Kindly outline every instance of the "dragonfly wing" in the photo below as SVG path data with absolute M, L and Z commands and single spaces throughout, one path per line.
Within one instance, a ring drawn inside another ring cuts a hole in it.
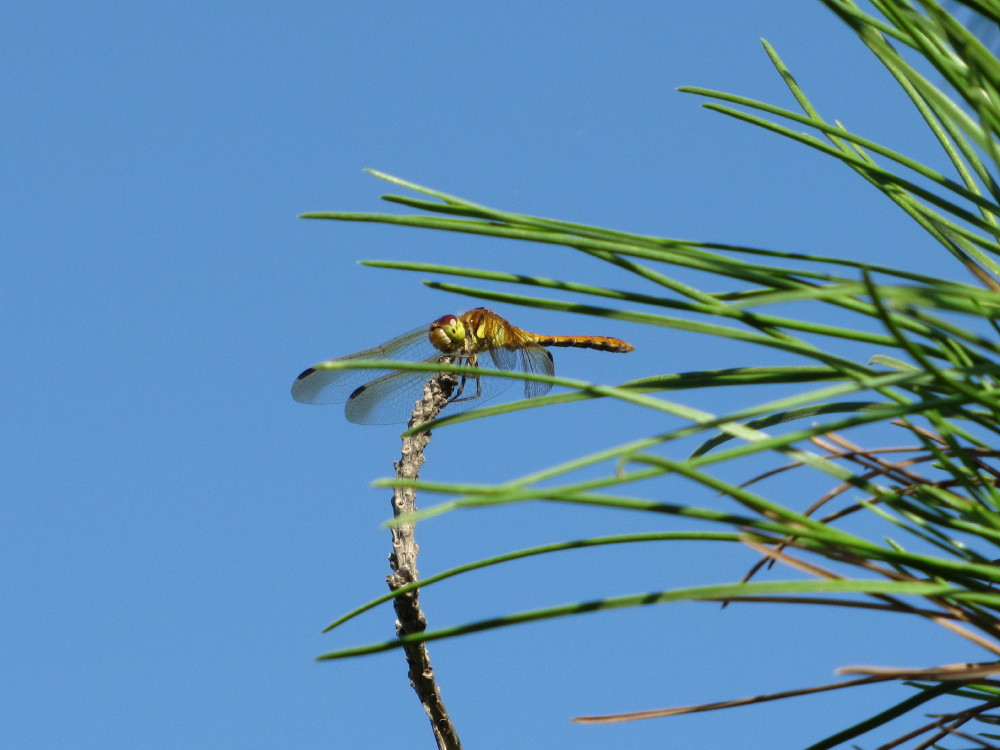
M 395 370 L 375 370 L 325 369 L 325 365 L 336 363 L 349 363 L 358 360 L 382 360 L 421 361 L 432 357 L 436 351 L 428 339 L 428 326 L 422 326 L 387 342 L 383 345 L 315 365 L 302 372 L 292 385 L 291 394 L 296 401 L 313 404 L 344 403 L 361 385 L 387 376 Z
M 345 415 L 350 422 L 361 424 L 388 424 L 405 423 L 413 412 L 416 401 L 422 397 L 424 386 L 434 373 L 414 371 L 395 370 L 387 373 L 358 387 L 346 400 Z M 436 361 L 436 356 L 427 361 Z
M 553 375 L 554 371 L 552 356 L 546 348 L 526 341 L 523 345 L 510 349 L 499 347 L 489 350 L 495 369 L 536 374 Z M 551 384 L 525 380 L 523 384 L 525 399 L 543 395 L 551 389 Z M 494 378 L 486 377 L 481 379 L 491 390 L 490 398 L 510 386 L 515 380 L 508 378 Z
M 550 376 L 554 376 L 554 367 L 553 358 L 549 350 L 542 346 L 535 344 L 531 344 L 518 350 L 521 368 L 525 372 L 531 374 L 538 374 Z M 525 398 L 532 398 L 542 396 L 551 390 L 552 384 L 538 381 L 524 380 L 524 392 Z
M 433 373 L 396 370 L 386 374 L 357 388 L 346 401 L 345 414 L 349 421 L 360 424 L 394 424 L 407 422 L 412 414 L 416 401 L 423 396 L 423 389 Z M 440 416 L 455 414 L 479 407 L 509 386 L 511 380 L 490 377 L 478 378 L 466 376 L 451 395 L 453 399 L 442 409 Z M 439 362 L 440 354 L 425 361 L 430 362 Z M 468 364 L 466 361 L 455 364 Z

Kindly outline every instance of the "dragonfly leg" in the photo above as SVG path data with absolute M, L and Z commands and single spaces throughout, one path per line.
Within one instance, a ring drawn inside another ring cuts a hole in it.
M 448 403 L 465 401 L 475 399 L 481 397 L 482 393 L 482 388 L 480 378 L 474 375 L 466 375 L 464 374 L 460 376 L 459 383 Z M 470 379 L 475 381 L 476 385 L 476 393 L 473 395 L 462 397 L 466 384 Z M 477 357 L 473 355 L 466 359 L 464 363 L 473 367 L 477 366 Z
M 453 396 L 449 399 L 449 403 L 465 401 L 480 398 L 482 394 L 482 390 L 480 378 L 477 376 L 463 376 Z M 460 397 L 465 385 L 467 381 L 467 378 L 475 381 L 476 385 L 476 394 L 467 396 Z

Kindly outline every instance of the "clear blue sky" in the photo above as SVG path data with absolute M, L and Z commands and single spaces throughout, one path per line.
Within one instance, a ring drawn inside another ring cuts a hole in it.
M 62 3 L 40 1 L 9 6 L 4 19 L 2 153 L 3 452 L 6 474 L 0 521 L 0 746 L 20 750 L 432 747 L 399 651 L 349 662 L 315 663 L 321 652 L 391 637 L 393 614 L 384 607 L 327 636 L 319 632 L 326 622 L 385 590 L 388 492 L 368 485 L 390 473 L 399 448 L 396 428 L 349 425 L 338 407 L 306 407 L 288 397 L 291 379 L 312 362 L 361 349 L 476 302 L 425 289 L 419 275 L 361 268 L 361 259 L 413 259 L 625 285 L 568 250 L 377 226 L 298 220 L 296 214 L 318 210 L 379 210 L 378 193 L 396 191 L 361 172 L 368 166 L 501 208 L 646 233 L 881 260 L 949 274 L 938 250 L 859 178 L 815 153 L 703 109 L 676 86 L 703 85 L 792 106 L 758 41 L 772 41 L 824 114 L 901 150 L 926 158 L 929 140 L 883 70 L 817 1 L 582 4 L 549 0 L 499 3 Z M 448 705 L 468 748 L 732 747 L 800 747 L 905 696 L 905 689 L 884 687 L 710 714 L 598 728 L 569 724 L 569 716 L 712 701 L 826 682 L 841 664 L 925 665 L 980 657 L 924 625 L 826 611 L 682 604 L 553 621 L 432 645 L 432 658 Z M 447 582 L 422 598 L 433 628 L 549 604 L 738 579 L 753 559 L 745 550 L 651 545 L 537 559 Z M 425 478 L 496 482 L 664 428 L 651 415 L 606 404 L 574 405 L 460 425 L 434 434 Z M 418 528 L 424 574 L 495 553 L 589 535 L 676 527 L 668 518 L 526 505 L 440 517 Z M 681 333 L 496 306 L 517 325 L 546 332 L 620 336 L 637 346 L 631 355 L 558 351 L 559 373 L 612 383 L 646 375 L 744 364 L 746 350 L 708 346 Z M 713 502 L 691 484 L 646 487 L 650 498 Z

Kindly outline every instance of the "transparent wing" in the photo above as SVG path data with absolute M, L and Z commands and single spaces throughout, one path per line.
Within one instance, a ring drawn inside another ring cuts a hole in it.
M 552 355 L 545 347 L 531 343 L 527 343 L 512 349 L 501 347 L 488 350 L 493 365 L 496 369 L 517 372 L 525 372 L 533 374 L 554 375 L 554 367 Z M 497 378 L 485 376 L 481 378 L 483 389 L 494 395 L 509 387 L 515 380 L 508 378 Z M 524 397 L 529 398 L 545 395 L 551 388 L 551 384 L 528 380 L 522 381 Z
M 336 370 L 322 369 L 323 362 L 302 372 L 292 385 L 291 394 L 296 401 L 312 404 L 325 404 L 346 402 L 353 392 L 366 383 L 390 375 L 395 370 Z M 371 360 L 432 361 L 438 353 L 428 339 L 428 326 L 425 325 L 378 346 L 327 362 L 347 362 L 364 359 Z M 425 377 L 423 373 L 407 373 L 419 377 Z
M 415 402 L 422 397 L 424 386 L 434 373 L 398 370 L 386 373 L 358 387 L 346 400 L 345 415 L 350 422 L 361 424 L 390 424 L 406 422 L 414 410 Z M 437 361 L 438 357 L 433 357 L 426 361 L 433 362 Z
M 488 350 L 497 369 L 533 374 L 554 375 L 554 367 L 552 355 L 546 348 L 533 342 L 532 335 L 511 325 L 491 312 L 486 321 L 487 332 L 485 339 L 504 343 Z M 551 384 L 525 380 L 523 384 L 524 398 L 540 397 L 551 390 Z
M 519 361 L 519 369 L 528 373 L 546 375 L 550 376 L 554 375 L 554 367 L 553 358 L 548 349 L 536 344 L 530 344 L 516 351 Z M 538 397 L 547 394 L 551 389 L 551 384 L 537 381 L 526 381 L 524 383 L 524 398 Z
M 394 424 L 407 422 L 412 414 L 416 401 L 423 397 L 423 387 L 433 374 L 425 372 L 393 371 L 361 386 L 348 398 L 345 408 L 345 415 L 350 422 L 361 424 Z M 508 378 L 476 377 L 464 376 L 452 395 L 452 400 L 442 409 L 440 416 L 447 416 L 478 408 L 507 389 L 514 381 Z M 438 361 L 440 355 L 426 360 L 430 362 Z M 467 361 L 455 364 L 473 364 Z

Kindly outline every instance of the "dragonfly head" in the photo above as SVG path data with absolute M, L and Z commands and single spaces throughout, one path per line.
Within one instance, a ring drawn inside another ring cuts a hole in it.
M 429 339 L 433 346 L 444 353 L 453 353 L 462 349 L 466 336 L 465 328 L 461 321 L 454 315 L 446 315 L 431 323 L 429 331 Z

